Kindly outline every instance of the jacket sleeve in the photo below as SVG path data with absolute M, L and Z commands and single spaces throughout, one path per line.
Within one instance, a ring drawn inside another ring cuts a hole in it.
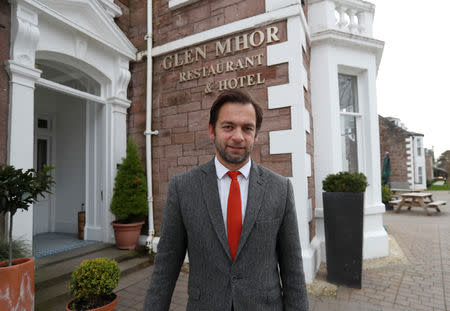
M 278 236 L 277 246 L 280 274 L 283 292 L 283 311 L 305 311 L 309 310 L 308 298 L 306 289 L 301 250 L 296 212 L 295 207 L 293 191 L 291 182 L 287 179 L 287 193 L 285 210 Z
M 176 185 L 176 180 L 174 177 L 169 184 L 167 201 L 164 209 L 161 230 L 161 237 L 158 245 L 153 272 L 151 278 L 144 305 L 144 311 L 168 311 L 170 306 L 172 296 L 180 271 L 183 262 L 186 254 L 187 242 L 187 236 L 180 209 L 178 193 Z

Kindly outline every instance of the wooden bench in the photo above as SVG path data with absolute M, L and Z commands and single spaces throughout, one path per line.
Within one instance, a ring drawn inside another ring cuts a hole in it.
M 440 211 L 439 206 L 444 205 L 446 205 L 447 202 L 445 201 L 434 201 L 427 203 L 426 206 L 427 207 L 437 208 L 436 209 L 439 213 Z
M 403 200 L 400 199 L 396 199 L 398 200 L 393 200 L 389 201 L 389 204 L 392 205 L 397 205 Z

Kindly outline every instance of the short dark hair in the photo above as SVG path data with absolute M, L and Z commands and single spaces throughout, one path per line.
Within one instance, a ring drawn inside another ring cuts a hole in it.
M 245 104 L 251 104 L 255 110 L 256 118 L 256 134 L 260 130 L 263 117 L 263 112 L 260 106 L 252 99 L 250 95 L 241 91 L 235 90 L 231 90 L 229 91 L 225 91 L 220 94 L 214 102 L 210 110 L 210 118 L 209 123 L 215 130 L 215 128 L 221 107 L 226 103 Z

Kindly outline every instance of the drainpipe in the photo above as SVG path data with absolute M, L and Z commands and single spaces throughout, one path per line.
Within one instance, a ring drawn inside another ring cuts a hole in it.
M 148 206 L 149 210 L 148 217 L 149 228 L 147 241 L 146 242 L 146 246 L 150 254 L 152 251 L 153 241 L 155 233 L 154 227 L 153 206 L 152 170 L 152 152 L 151 139 L 152 135 L 158 135 L 158 131 L 152 131 L 152 80 L 152 58 L 151 54 L 152 46 L 152 0 L 147 0 L 147 34 L 145 38 L 147 41 L 147 74 L 146 97 L 146 129 L 144 133 L 146 137 L 146 158 L 148 194 Z

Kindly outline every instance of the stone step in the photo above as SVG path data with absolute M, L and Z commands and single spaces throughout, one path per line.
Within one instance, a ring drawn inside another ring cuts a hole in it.
M 145 267 L 133 272 L 129 273 L 124 276 L 121 273 L 121 277 L 119 281 L 119 284 L 115 291 L 116 293 L 140 281 L 144 280 L 148 280 L 148 284 L 150 281 L 150 277 L 153 269 L 152 265 Z M 60 311 L 65 309 L 65 305 L 73 298 L 66 292 L 47 301 L 36 305 L 35 311 Z
M 64 261 L 73 258 L 86 255 L 93 252 L 99 251 L 103 249 L 114 247 L 114 244 L 102 243 L 96 243 L 91 245 L 59 253 L 49 256 L 38 258 L 35 259 L 35 269 L 39 269 L 49 265 Z
M 63 310 L 65 305 L 61 302 L 67 303 L 70 299 L 68 292 L 70 277 L 74 270 L 83 260 L 100 257 L 107 257 L 116 260 L 119 264 L 121 275 L 121 280 L 118 284 L 126 283 L 129 278 L 127 276 L 134 273 L 141 274 L 140 270 L 144 269 L 151 265 L 151 261 L 149 257 L 136 251 L 120 250 L 110 245 L 104 247 L 90 248 L 86 247 L 84 251 L 78 250 L 78 252 L 72 253 L 73 258 L 66 254 L 57 259 L 52 259 L 45 262 L 41 262 L 35 272 L 35 294 L 36 310 L 50 311 L 47 308 L 55 304 L 59 306 L 59 310 Z
M 50 284 L 55 283 L 62 279 L 68 279 L 74 270 L 83 260 L 101 257 L 105 257 L 114 259 L 118 262 L 128 258 L 133 257 L 135 253 L 127 250 L 120 250 L 113 247 L 109 247 L 83 254 L 79 254 L 72 258 L 67 258 L 62 261 L 57 261 L 53 264 L 49 264 L 36 268 L 35 275 L 35 284 L 36 288 L 45 288 Z

